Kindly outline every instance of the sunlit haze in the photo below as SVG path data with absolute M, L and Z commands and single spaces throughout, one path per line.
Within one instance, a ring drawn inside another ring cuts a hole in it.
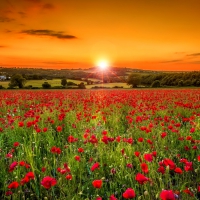
M 106 70 L 109 66 L 109 65 L 108 61 L 104 60 L 100 60 L 99 62 L 98 60 L 97 67 L 101 70 Z
M 0 66 L 5 67 L 20 67 L 43 68 L 68 69 L 88 68 L 95 67 L 94 59 L 104 56 L 113 62 L 111 67 L 121 67 L 151 70 L 200 70 L 200 28 L 199 24 L 200 14 L 200 0 L 148 0 L 144 1 L 134 0 L 100 0 L 91 1 L 79 0 L 0 0 Z

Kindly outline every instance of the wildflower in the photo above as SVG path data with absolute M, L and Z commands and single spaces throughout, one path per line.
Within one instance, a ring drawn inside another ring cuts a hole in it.
M 73 175 L 69 174 L 65 177 L 67 180 L 72 180 L 72 176 Z
M 144 154 L 144 159 L 149 162 L 152 162 L 153 161 L 153 157 L 152 154 Z
M 140 165 L 142 170 L 144 173 L 148 173 L 149 172 L 148 167 L 149 166 L 145 163 L 141 163 L 141 165 Z
M 160 198 L 163 200 L 175 200 L 175 196 L 172 190 L 162 190 L 162 192 L 160 194 Z
M 13 182 L 8 185 L 9 190 L 10 189 L 15 189 L 19 187 L 19 183 L 15 181 Z
M 117 200 L 117 198 L 113 195 L 115 194 L 112 194 L 109 199 L 110 200 Z
M 100 165 L 97 161 L 96 164 L 95 162 L 91 168 L 91 171 L 93 171 L 97 169 L 99 169 Z
M 101 188 L 102 186 L 102 180 L 94 180 L 92 183 L 93 187 L 96 188 Z
M 132 199 L 136 196 L 135 192 L 132 188 L 128 188 L 123 194 L 123 197 L 126 199 Z
M 144 184 L 149 181 L 149 178 L 146 177 L 142 174 L 138 173 L 136 176 L 135 180 L 138 181 L 139 184 Z
M 59 126 L 56 128 L 57 132 L 61 132 L 62 131 L 62 127 L 60 126 Z
M 56 179 L 55 179 L 51 177 L 47 176 L 42 179 L 41 184 L 44 188 L 49 189 L 53 186 L 57 184 L 57 183 Z
M 13 146 L 16 147 L 20 145 L 20 143 L 18 142 L 14 142 Z
M 81 160 L 80 161 L 80 156 L 77 155 L 74 157 L 76 161 L 80 162 Z

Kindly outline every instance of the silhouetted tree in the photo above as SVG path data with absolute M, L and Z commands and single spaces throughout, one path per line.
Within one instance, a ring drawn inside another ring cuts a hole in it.
M 81 89 L 86 89 L 84 82 L 80 82 L 82 83 L 78 84 L 78 88 Z
M 24 78 L 23 77 L 21 74 L 16 74 L 12 76 L 10 80 L 9 87 L 12 87 L 10 88 L 15 87 L 23 88 L 26 82 L 26 79 Z
M 64 78 L 61 80 L 61 84 L 64 88 L 67 84 L 67 82 L 66 78 Z
M 47 83 L 49 82 L 44 82 L 42 85 L 43 88 L 46 89 L 50 89 L 51 88 L 51 84 Z
M 141 82 L 141 76 L 137 74 L 131 74 L 128 76 L 127 83 L 128 85 L 132 85 L 133 88 L 138 87 L 138 86 Z
M 155 80 L 151 85 L 151 87 L 156 88 L 157 87 L 161 87 L 160 81 L 159 80 Z

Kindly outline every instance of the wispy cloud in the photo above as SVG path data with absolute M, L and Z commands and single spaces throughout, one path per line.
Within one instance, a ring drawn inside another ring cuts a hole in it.
M 1 45 L 0 44 L 0 48 L 7 48 L 9 46 Z
M 40 0 L 25 0 L 23 1 L 34 3 L 40 3 L 42 1 Z
M 69 35 L 64 33 L 64 32 L 61 31 L 57 32 L 59 31 L 47 30 L 49 29 L 39 30 L 32 29 L 30 30 L 25 30 L 21 31 L 21 33 L 29 35 L 40 36 L 44 36 L 55 37 L 59 39 L 77 39 L 77 37 L 73 35 Z
M 0 15 L 0 23 L 6 23 L 14 21 L 14 19 L 13 18 L 5 17 L 1 17 Z
M 58 65 L 56 64 L 61 65 L 67 65 L 78 64 L 78 62 L 72 62 L 58 61 L 47 61 L 42 63 L 46 64 L 50 64 L 51 66 L 51 64 Z
M 181 55 L 187 53 L 185 52 L 175 52 L 175 54 L 177 54 Z
M 25 18 L 27 16 L 25 12 L 18 12 L 18 14 L 22 17 L 20 18 Z
M 55 6 L 53 4 L 47 3 L 43 5 L 42 8 L 44 9 L 51 10 L 55 9 Z
M 193 54 L 189 54 L 186 56 L 200 56 L 200 53 L 194 53 Z
M 163 61 L 160 63 L 174 63 L 184 61 L 180 59 L 178 59 L 174 60 Z
M 191 62 L 191 64 L 200 64 L 200 61 L 193 61 L 195 62 Z

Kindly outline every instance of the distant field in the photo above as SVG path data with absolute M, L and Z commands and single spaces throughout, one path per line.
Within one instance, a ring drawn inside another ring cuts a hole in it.
M 89 89 L 96 86 L 101 87 L 101 86 L 104 87 L 108 87 L 113 88 L 114 86 L 118 86 L 119 87 L 123 86 L 123 88 L 130 88 L 130 86 L 129 86 L 125 83 L 104 83 L 102 84 L 98 84 L 90 85 L 86 85 L 86 88 Z
M 81 81 L 75 80 L 67 79 L 68 83 L 70 81 L 75 83 L 78 84 L 82 82 L 86 83 L 85 84 L 87 89 L 89 89 L 96 86 L 102 87 L 101 86 L 105 87 L 109 87 L 111 88 L 115 86 L 123 86 L 123 88 L 130 88 L 130 86 L 129 86 L 125 83 L 108 83 L 98 84 L 90 85 L 86 85 L 87 83 L 85 81 Z M 25 86 L 32 85 L 32 87 L 42 87 L 42 85 L 45 81 L 45 80 L 32 80 L 28 80 L 25 85 Z M 54 79 L 52 80 L 46 80 L 47 81 L 46 82 L 50 83 L 52 87 L 55 86 L 61 86 L 61 79 Z M 8 87 L 9 81 L 4 81 L 6 82 L 0 82 L 0 86 L 1 85 L 6 88 Z M 98 79 L 93 79 L 93 81 L 95 81 Z

